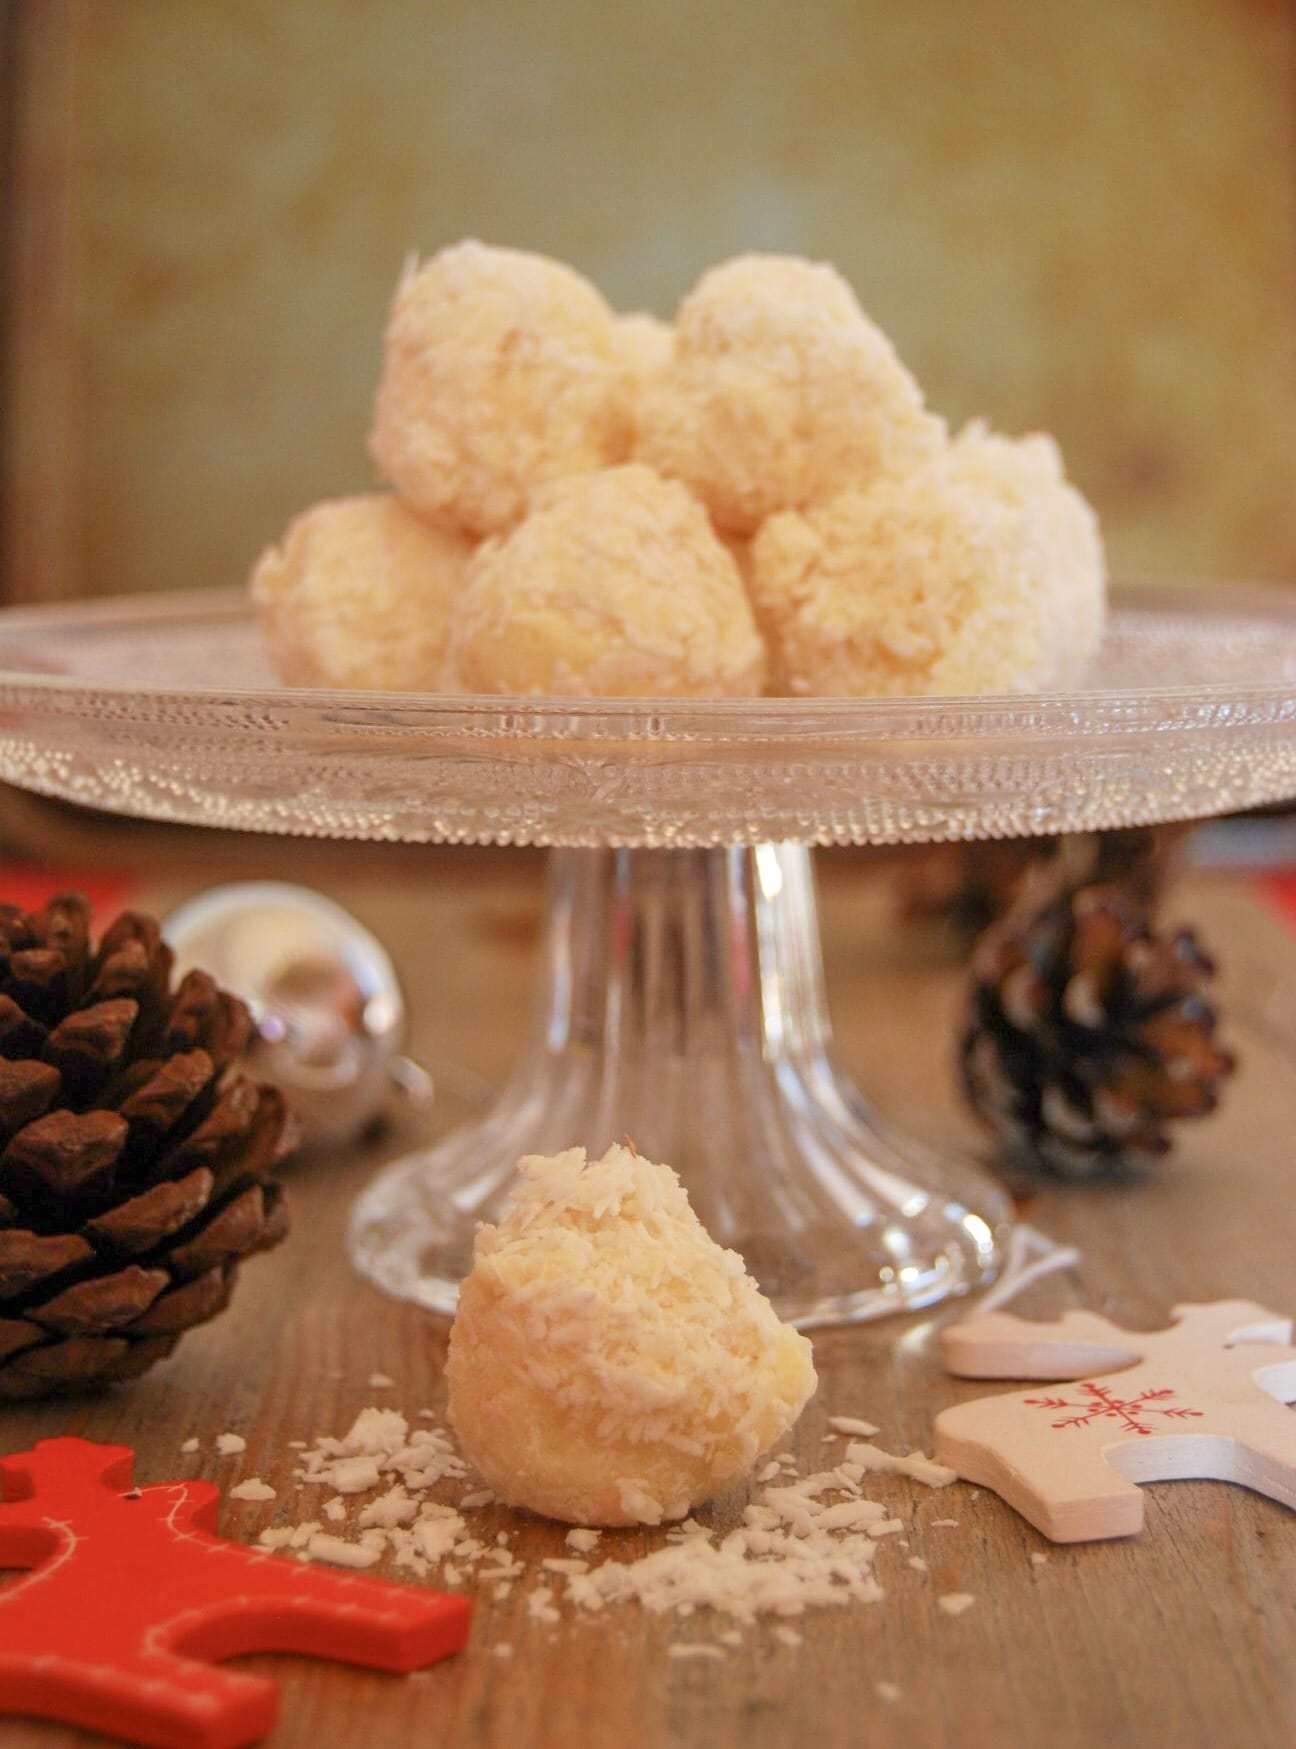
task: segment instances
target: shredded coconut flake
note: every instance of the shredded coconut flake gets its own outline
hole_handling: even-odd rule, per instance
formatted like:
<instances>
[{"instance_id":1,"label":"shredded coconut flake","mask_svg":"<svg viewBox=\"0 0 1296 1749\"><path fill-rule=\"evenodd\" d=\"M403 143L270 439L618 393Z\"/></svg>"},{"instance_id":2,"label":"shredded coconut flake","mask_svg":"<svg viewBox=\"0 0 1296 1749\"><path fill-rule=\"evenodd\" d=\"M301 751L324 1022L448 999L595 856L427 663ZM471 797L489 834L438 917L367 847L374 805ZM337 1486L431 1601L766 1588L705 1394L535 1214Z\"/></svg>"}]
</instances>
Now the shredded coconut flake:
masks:
<instances>
[{"instance_id":1,"label":"shredded coconut flake","mask_svg":"<svg viewBox=\"0 0 1296 1749\"><path fill-rule=\"evenodd\" d=\"M215 1442L217 1453L222 1456L229 1456L241 1454L246 1450L246 1440L240 1435L231 1432L227 1432L218 1435Z\"/></svg>"},{"instance_id":2,"label":"shredded coconut flake","mask_svg":"<svg viewBox=\"0 0 1296 1749\"><path fill-rule=\"evenodd\" d=\"M942 1488L957 1480L957 1473L952 1469L938 1463L921 1453L914 1453L904 1456L893 1454L871 1444L854 1441L847 1447L846 1462L860 1467L861 1471L901 1473L931 1488Z\"/></svg>"},{"instance_id":3,"label":"shredded coconut flake","mask_svg":"<svg viewBox=\"0 0 1296 1749\"><path fill-rule=\"evenodd\" d=\"M348 1542L341 1538L322 1532L318 1532L311 1536L306 1545L306 1552L310 1559L350 1568L361 1569L374 1565L381 1557L381 1551L375 1548Z\"/></svg>"},{"instance_id":4,"label":"shredded coconut flake","mask_svg":"<svg viewBox=\"0 0 1296 1749\"><path fill-rule=\"evenodd\" d=\"M258 1477L250 1477L229 1488L228 1494L231 1499L262 1502L276 1498L276 1490Z\"/></svg>"}]
</instances>

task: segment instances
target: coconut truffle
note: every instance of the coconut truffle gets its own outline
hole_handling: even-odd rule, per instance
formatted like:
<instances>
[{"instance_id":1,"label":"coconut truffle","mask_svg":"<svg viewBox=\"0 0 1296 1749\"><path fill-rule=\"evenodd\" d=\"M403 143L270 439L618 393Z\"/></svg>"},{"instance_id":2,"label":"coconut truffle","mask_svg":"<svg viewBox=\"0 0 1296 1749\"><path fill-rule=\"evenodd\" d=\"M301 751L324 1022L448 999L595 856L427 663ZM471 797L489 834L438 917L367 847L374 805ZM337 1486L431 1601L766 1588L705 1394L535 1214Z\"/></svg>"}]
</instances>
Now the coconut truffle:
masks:
<instances>
[{"instance_id":1,"label":"coconut truffle","mask_svg":"<svg viewBox=\"0 0 1296 1749\"><path fill-rule=\"evenodd\" d=\"M699 1223L673 1170L614 1145L601 1160L587 1162L584 1149L522 1159L510 1206L499 1224L478 1229L472 1270L462 1285L447 1366L450 1419L465 1454L504 1501L566 1522L587 1525L655 1524L678 1518L741 1476L795 1421L816 1385L808 1339L781 1323L736 1254L718 1247Z\"/></svg>"},{"instance_id":2,"label":"coconut truffle","mask_svg":"<svg viewBox=\"0 0 1296 1749\"><path fill-rule=\"evenodd\" d=\"M1099 646L1105 615L1105 565L1096 519L1084 499L1065 481L1057 448L1047 436L1007 440L974 425L924 470L810 510L771 517L752 545L751 587L758 617L769 640L776 683L791 693L830 695L960 695L1037 690L1076 683Z\"/></svg>"},{"instance_id":3,"label":"coconut truffle","mask_svg":"<svg viewBox=\"0 0 1296 1749\"><path fill-rule=\"evenodd\" d=\"M867 487L878 477L912 468L943 442L943 424L924 411L922 394L884 334L864 315L847 283L832 268L793 257L743 255L708 271L679 307L672 358L659 383L646 391L636 454L664 473L683 480L703 499L719 527L741 534L751 533L768 515Z\"/></svg>"},{"instance_id":4,"label":"coconut truffle","mask_svg":"<svg viewBox=\"0 0 1296 1749\"><path fill-rule=\"evenodd\" d=\"M251 587L269 654L279 676L288 684L388 690L434 691L440 683L453 600L461 588L473 545L464 537L427 524L392 496L373 494L322 502L295 518L280 544L264 551L252 572Z\"/></svg>"},{"instance_id":5,"label":"coconut truffle","mask_svg":"<svg viewBox=\"0 0 1296 1749\"><path fill-rule=\"evenodd\" d=\"M672 356L674 335L673 326L646 312L634 312L616 318L616 336L622 363L627 422L632 442L642 426L644 402L649 392L662 378Z\"/></svg>"},{"instance_id":6,"label":"coconut truffle","mask_svg":"<svg viewBox=\"0 0 1296 1749\"><path fill-rule=\"evenodd\" d=\"M547 481L623 460L629 443L621 362L613 312L593 285L571 268L538 255L465 241L406 273L398 288L386 331L384 366L369 443L375 462L410 505L429 517L480 535L505 530L525 514L536 489Z\"/></svg>"},{"instance_id":7,"label":"coconut truffle","mask_svg":"<svg viewBox=\"0 0 1296 1749\"><path fill-rule=\"evenodd\" d=\"M703 509L684 488L639 465L628 465L558 482L509 537L485 542L474 557L457 604L446 664L446 685L466 691L609 696L739 696L760 693L767 658L734 559L712 531Z\"/></svg>"}]
</instances>

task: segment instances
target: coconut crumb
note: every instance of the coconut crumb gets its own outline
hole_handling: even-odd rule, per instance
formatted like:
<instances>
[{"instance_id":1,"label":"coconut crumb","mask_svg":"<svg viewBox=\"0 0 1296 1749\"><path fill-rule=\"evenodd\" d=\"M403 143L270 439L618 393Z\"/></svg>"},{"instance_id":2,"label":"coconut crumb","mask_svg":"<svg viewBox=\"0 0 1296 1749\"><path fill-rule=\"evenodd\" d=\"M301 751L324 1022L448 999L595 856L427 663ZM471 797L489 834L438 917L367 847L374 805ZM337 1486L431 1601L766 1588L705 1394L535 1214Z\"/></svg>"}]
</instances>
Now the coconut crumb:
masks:
<instances>
[{"instance_id":1,"label":"coconut crumb","mask_svg":"<svg viewBox=\"0 0 1296 1749\"><path fill-rule=\"evenodd\" d=\"M903 1456L890 1453L872 1444L854 1440L847 1448L846 1462L858 1466L862 1472L886 1472L902 1474L931 1488L943 1488L957 1480L957 1472L920 1453L913 1453Z\"/></svg>"},{"instance_id":2,"label":"coconut crumb","mask_svg":"<svg viewBox=\"0 0 1296 1749\"><path fill-rule=\"evenodd\" d=\"M410 1497L402 1484L397 1483L385 1493L369 1503L361 1510L358 1521L361 1529L378 1528L389 1530L409 1524L417 1517L420 1509L418 1501Z\"/></svg>"},{"instance_id":3,"label":"coconut crumb","mask_svg":"<svg viewBox=\"0 0 1296 1749\"><path fill-rule=\"evenodd\" d=\"M317 1532L310 1537L306 1545L306 1552L310 1559L348 1568L363 1569L375 1565L382 1555L379 1549L349 1542L341 1538L322 1532Z\"/></svg>"},{"instance_id":4,"label":"coconut crumb","mask_svg":"<svg viewBox=\"0 0 1296 1749\"><path fill-rule=\"evenodd\" d=\"M877 1426L867 1421L852 1416L828 1416L828 1425L836 1434L856 1436L865 1439L872 1439L881 1430Z\"/></svg>"},{"instance_id":5,"label":"coconut crumb","mask_svg":"<svg viewBox=\"0 0 1296 1749\"><path fill-rule=\"evenodd\" d=\"M881 1700L888 1704L893 1704L901 1698L902 1690L895 1682L887 1680L879 1680L875 1685L875 1692Z\"/></svg>"},{"instance_id":6,"label":"coconut crumb","mask_svg":"<svg viewBox=\"0 0 1296 1749\"><path fill-rule=\"evenodd\" d=\"M972 1594L955 1592L941 1595L937 1600L938 1606L947 1616L956 1617L961 1615L973 1606L976 1600Z\"/></svg>"},{"instance_id":7,"label":"coconut crumb","mask_svg":"<svg viewBox=\"0 0 1296 1749\"><path fill-rule=\"evenodd\" d=\"M386 1389L393 1388L396 1380L385 1374L377 1371L370 1374L368 1380L368 1387L374 1389Z\"/></svg>"},{"instance_id":8,"label":"coconut crumb","mask_svg":"<svg viewBox=\"0 0 1296 1749\"><path fill-rule=\"evenodd\" d=\"M258 1477L251 1477L239 1482L228 1490L228 1497L235 1500L265 1502L276 1498L276 1490Z\"/></svg>"},{"instance_id":9,"label":"coconut crumb","mask_svg":"<svg viewBox=\"0 0 1296 1749\"><path fill-rule=\"evenodd\" d=\"M723 1661L726 1655L720 1646L710 1644L675 1642L668 1647L668 1654L671 1658L679 1660L702 1660Z\"/></svg>"},{"instance_id":10,"label":"coconut crumb","mask_svg":"<svg viewBox=\"0 0 1296 1749\"><path fill-rule=\"evenodd\" d=\"M243 1453L246 1449L246 1440L240 1435L230 1432L218 1434L215 1442L216 1452L222 1456L231 1456Z\"/></svg>"},{"instance_id":11,"label":"coconut crumb","mask_svg":"<svg viewBox=\"0 0 1296 1749\"><path fill-rule=\"evenodd\" d=\"M1048 1556L1043 1551L1031 1551L1030 1559L1032 1566L1037 1568L1048 1564Z\"/></svg>"},{"instance_id":12,"label":"coconut crumb","mask_svg":"<svg viewBox=\"0 0 1296 1749\"><path fill-rule=\"evenodd\" d=\"M180 1452L187 1455L197 1452L200 1448L200 1440L196 1437L190 1437L183 1442L179 1448Z\"/></svg>"}]
</instances>

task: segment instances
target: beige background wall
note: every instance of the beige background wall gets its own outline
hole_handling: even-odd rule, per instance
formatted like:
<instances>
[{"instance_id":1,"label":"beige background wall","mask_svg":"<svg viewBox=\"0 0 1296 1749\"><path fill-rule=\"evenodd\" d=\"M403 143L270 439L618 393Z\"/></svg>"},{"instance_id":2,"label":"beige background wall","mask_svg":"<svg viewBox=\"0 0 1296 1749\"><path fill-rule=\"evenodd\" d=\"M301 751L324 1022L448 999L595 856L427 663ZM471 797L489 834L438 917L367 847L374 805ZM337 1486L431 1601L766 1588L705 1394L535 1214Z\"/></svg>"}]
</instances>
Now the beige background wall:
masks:
<instances>
[{"instance_id":1,"label":"beige background wall","mask_svg":"<svg viewBox=\"0 0 1296 1749\"><path fill-rule=\"evenodd\" d=\"M1253 0L807 0L663 0L629 7L612 0L67 0L68 341L69 538L74 586L94 592L240 582L254 553L306 501L370 483L363 441L386 301L403 256L472 233L569 257L621 304L667 312L705 263L746 247L796 250L837 261L952 420L981 412L1006 430L1051 427L1104 518L1118 570L1296 579L1296 39L1290 7Z\"/></svg>"}]
</instances>

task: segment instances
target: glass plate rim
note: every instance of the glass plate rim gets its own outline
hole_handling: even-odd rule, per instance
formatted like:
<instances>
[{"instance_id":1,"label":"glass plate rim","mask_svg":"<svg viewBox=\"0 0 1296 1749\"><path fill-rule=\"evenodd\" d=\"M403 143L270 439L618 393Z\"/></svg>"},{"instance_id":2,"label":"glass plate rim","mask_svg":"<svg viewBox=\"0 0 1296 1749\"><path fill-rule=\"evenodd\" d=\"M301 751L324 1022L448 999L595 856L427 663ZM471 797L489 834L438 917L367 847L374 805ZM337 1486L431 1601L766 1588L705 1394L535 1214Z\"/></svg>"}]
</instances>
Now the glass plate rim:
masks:
<instances>
[{"instance_id":1,"label":"glass plate rim","mask_svg":"<svg viewBox=\"0 0 1296 1749\"><path fill-rule=\"evenodd\" d=\"M646 719L670 718L680 732L692 721L699 731L737 722L749 733L868 733L901 715L918 727L956 716L971 734L978 723L992 731L1009 714L1019 732L1038 726L1050 732L1085 731L1075 714L1130 713L1131 707L1296 704L1296 674L1289 680L1126 687L1079 687L1065 691L981 694L723 698L439 693L283 686L178 685L162 681L103 680L5 666L0 642L0 706L37 695L93 715L111 703L137 698L199 706L239 706L304 715L344 713L351 717L459 720L465 728L488 719L526 717L536 738L579 719L634 738ZM146 618L158 629L188 623L246 621L254 611L245 587L139 593L0 608L0 641L74 626L87 631ZM1160 619L1183 626L1214 620L1240 630L1283 621L1296 633L1296 605L1282 584L1143 578L1113 584L1111 610L1125 620ZM652 738L672 738L672 727L657 724Z\"/></svg>"}]
</instances>

